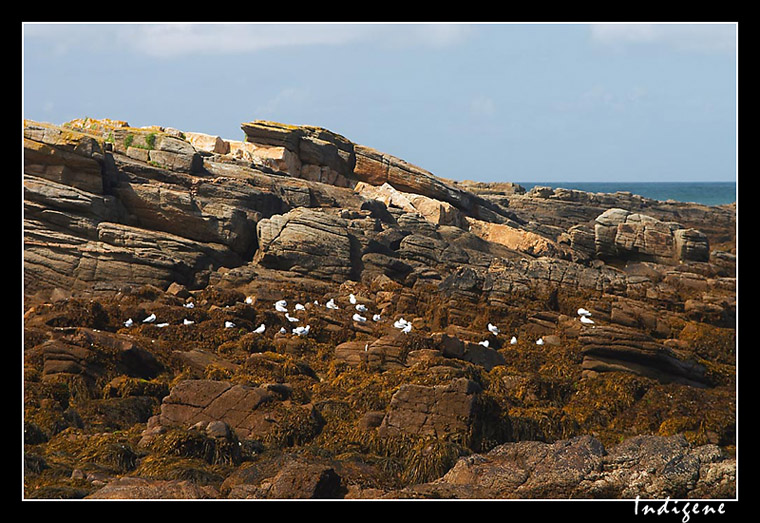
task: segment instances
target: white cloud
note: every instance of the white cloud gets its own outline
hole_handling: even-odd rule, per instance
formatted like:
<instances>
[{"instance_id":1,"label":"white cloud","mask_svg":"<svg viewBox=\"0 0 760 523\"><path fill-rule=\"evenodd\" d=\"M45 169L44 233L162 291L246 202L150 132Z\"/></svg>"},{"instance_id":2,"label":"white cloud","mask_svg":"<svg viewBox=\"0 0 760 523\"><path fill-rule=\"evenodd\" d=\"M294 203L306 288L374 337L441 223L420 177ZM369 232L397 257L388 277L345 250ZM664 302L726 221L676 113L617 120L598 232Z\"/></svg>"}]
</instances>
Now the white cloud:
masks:
<instances>
[{"instance_id":1,"label":"white cloud","mask_svg":"<svg viewBox=\"0 0 760 523\"><path fill-rule=\"evenodd\" d=\"M170 23L111 24L105 23L81 24L57 24L25 24L25 39L45 39L64 52L76 46L101 47L111 49L115 47L127 48L152 57L167 58L191 54L218 54L245 53L286 46L329 45L340 45L364 42L393 47L423 46L439 48L460 44L470 33L473 27L462 24L294 23Z\"/></svg>"},{"instance_id":2,"label":"white cloud","mask_svg":"<svg viewBox=\"0 0 760 523\"><path fill-rule=\"evenodd\" d=\"M168 57L189 54L222 54L252 52L275 47L306 45L327 45L346 44L361 38L362 34L356 26L340 25L278 24L159 24L155 25L140 25L129 27L120 33L122 43L148 55L159 57Z\"/></svg>"},{"instance_id":3,"label":"white cloud","mask_svg":"<svg viewBox=\"0 0 760 523\"><path fill-rule=\"evenodd\" d=\"M699 24L665 23L659 24L622 24L592 24L590 28L592 41L602 44L621 47L639 44L664 44L683 51L714 52L731 52L736 50L737 25L728 23L716 24L709 23Z\"/></svg>"}]
</instances>

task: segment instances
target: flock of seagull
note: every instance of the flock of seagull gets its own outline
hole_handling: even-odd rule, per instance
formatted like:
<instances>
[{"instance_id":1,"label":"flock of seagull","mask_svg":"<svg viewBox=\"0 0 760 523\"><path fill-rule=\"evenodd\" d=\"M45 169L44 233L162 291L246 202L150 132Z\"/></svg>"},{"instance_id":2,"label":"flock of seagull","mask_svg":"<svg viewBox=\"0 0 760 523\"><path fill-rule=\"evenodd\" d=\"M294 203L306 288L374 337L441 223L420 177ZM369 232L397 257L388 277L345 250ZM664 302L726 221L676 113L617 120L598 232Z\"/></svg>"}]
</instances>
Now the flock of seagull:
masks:
<instances>
[{"instance_id":1,"label":"flock of seagull","mask_svg":"<svg viewBox=\"0 0 760 523\"><path fill-rule=\"evenodd\" d=\"M353 314L352 321L364 324L368 318L359 314L368 312L368 308L357 300L355 294L349 294L349 301L354 307L357 312ZM282 299L275 302L274 307L277 312L281 312L290 323L296 323L300 322L299 318L290 315L286 300ZM412 323L401 317L392 324L395 328L406 334L412 331ZM579 308L577 312L580 322L586 325L592 325L596 323L590 318L591 312L584 308ZM303 336L309 335L310 325L294 327L291 331L292 335ZM167 327L169 323L156 323L157 316L152 313L147 317L141 323L154 323L158 327ZM495 325L489 322L487 328L489 333L495 336L500 335L500 329ZM332 298L324 306L329 309L336 310L341 309ZM262 323L252 332L256 334L263 334L266 329L266 325ZM234 322L227 320L224 324L225 328L233 328L237 326ZM124 322L124 326L128 328L134 326L134 321L130 318ZM375 322L379 322L383 319L380 314L374 314L371 319ZM294 306L294 310L305 310L305 305L298 303ZM490 344L488 339L478 342L487 349ZM194 302L187 302L184 307L190 309L194 308ZM517 344L517 338L513 335L510 341L511 346ZM195 322L184 318L183 325L191 325ZM535 343L542 346L545 342L541 336ZM249 296L245 301L248 305L253 303L253 299ZM281 327L279 333L286 334L288 329ZM319 302L315 300L314 305L319 306Z\"/></svg>"}]
</instances>

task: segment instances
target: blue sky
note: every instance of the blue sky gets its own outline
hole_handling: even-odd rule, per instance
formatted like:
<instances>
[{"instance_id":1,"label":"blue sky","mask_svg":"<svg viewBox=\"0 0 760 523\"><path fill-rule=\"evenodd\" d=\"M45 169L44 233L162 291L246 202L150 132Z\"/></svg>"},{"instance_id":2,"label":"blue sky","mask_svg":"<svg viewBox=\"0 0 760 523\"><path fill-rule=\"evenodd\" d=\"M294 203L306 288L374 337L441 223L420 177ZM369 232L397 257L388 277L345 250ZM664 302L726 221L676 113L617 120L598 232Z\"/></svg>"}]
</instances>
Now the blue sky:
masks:
<instances>
[{"instance_id":1,"label":"blue sky","mask_svg":"<svg viewBox=\"0 0 760 523\"><path fill-rule=\"evenodd\" d=\"M737 24L457 24L310 24L24 24L23 28L23 118L59 124L81 117L120 119L134 126L159 125L242 140L241 123L257 119L319 126L417 165L442 177L458 180L544 182L575 181L729 181L737 179Z\"/></svg>"}]
</instances>

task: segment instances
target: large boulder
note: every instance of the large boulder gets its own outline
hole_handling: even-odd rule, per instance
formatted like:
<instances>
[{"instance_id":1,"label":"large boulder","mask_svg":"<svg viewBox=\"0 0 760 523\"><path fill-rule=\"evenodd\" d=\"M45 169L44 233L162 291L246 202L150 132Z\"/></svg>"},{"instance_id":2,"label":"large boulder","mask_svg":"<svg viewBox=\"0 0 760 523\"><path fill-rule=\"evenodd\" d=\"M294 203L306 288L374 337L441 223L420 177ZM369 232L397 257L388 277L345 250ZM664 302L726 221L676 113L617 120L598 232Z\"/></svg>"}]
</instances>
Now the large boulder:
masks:
<instances>
[{"instance_id":1,"label":"large boulder","mask_svg":"<svg viewBox=\"0 0 760 523\"><path fill-rule=\"evenodd\" d=\"M381 437L403 435L447 437L456 435L465 436L469 434L476 419L476 399L481 390L477 383L465 378L459 378L446 385L430 387L412 384L403 385L393 396L385 416L377 431Z\"/></svg>"},{"instance_id":2,"label":"large boulder","mask_svg":"<svg viewBox=\"0 0 760 523\"><path fill-rule=\"evenodd\" d=\"M304 208L297 208L283 215L276 215L258 222L257 229L259 248L254 260L263 266L341 282L350 278L353 272L352 261L352 245L347 229L347 222L342 218Z\"/></svg>"},{"instance_id":3,"label":"large boulder","mask_svg":"<svg viewBox=\"0 0 760 523\"><path fill-rule=\"evenodd\" d=\"M673 264L682 261L707 261L709 257L709 249L706 236L698 231L691 229L684 230L682 225L672 222L663 222L646 214L635 213L619 208L611 208L597 217L595 223L595 240L596 256L602 259L612 259L619 258L635 260L645 260Z\"/></svg>"},{"instance_id":4,"label":"large boulder","mask_svg":"<svg viewBox=\"0 0 760 523\"><path fill-rule=\"evenodd\" d=\"M147 444L151 436L161 432L162 428L175 427L189 428L200 422L222 421L227 424L239 439L253 439L260 440L273 437L280 431L284 431L294 423L303 424L298 429L304 431L308 429L307 425L317 425L316 412L311 405L292 404L283 392L284 388L276 385L265 385L254 387L213 380L183 380L176 384L162 401L160 413L150 420L144 433L143 444Z\"/></svg>"}]
</instances>

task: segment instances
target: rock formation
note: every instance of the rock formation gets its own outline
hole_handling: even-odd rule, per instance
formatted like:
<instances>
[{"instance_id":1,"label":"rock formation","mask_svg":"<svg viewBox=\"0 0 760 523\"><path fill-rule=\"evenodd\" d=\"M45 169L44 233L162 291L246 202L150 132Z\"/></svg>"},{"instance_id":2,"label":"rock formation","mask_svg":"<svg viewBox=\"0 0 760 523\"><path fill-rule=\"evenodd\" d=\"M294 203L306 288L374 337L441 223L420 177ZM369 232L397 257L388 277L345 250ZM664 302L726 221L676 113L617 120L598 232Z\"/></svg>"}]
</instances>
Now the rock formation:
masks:
<instances>
[{"instance_id":1,"label":"rock formation","mask_svg":"<svg viewBox=\"0 0 760 523\"><path fill-rule=\"evenodd\" d=\"M158 126L134 128L124 121L81 119L58 125L24 121L24 457L26 498L319 499L514 498L731 498L736 493L736 207L660 202L628 193L602 194L539 187L526 191L514 183L455 182L322 128L255 120L242 124L245 142ZM282 299L288 314L274 307Z\"/></svg>"}]
</instances>

